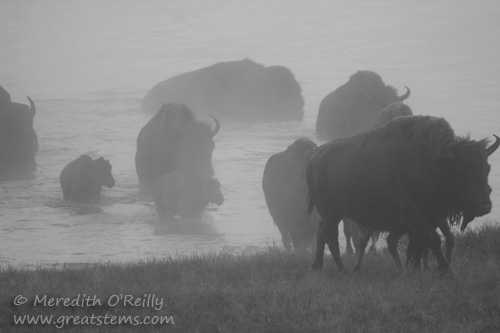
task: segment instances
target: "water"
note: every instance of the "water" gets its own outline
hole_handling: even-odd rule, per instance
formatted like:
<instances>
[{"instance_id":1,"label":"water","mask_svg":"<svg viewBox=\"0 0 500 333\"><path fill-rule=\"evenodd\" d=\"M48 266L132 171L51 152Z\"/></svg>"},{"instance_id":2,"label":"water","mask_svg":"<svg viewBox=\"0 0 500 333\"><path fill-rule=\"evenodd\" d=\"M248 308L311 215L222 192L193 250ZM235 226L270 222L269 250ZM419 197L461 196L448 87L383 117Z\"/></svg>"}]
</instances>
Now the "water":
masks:
<instances>
[{"instance_id":1,"label":"water","mask_svg":"<svg viewBox=\"0 0 500 333\"><path fill-rule=\"evenodd\" d=\"M34 180L0 183L0 263L18 265L48 264L103 261L132 261L137 259L224 249L247 251L282 243L279 233L268 214L260 183L264 166L270 155L283 150L297 137L306 136L320 143L313 129L319 104L324 96L345 82L356 70L369 69L381 74L385 82L403 92L405 84L413 90L408 102L415 113L446 117L458 134L468 134L477 139L500 133L500 42L500 2L436 1L427 3L390 0L363 3L343 1L209 1L40 1L0 1L0 82L17 102L26 102L26 94L34 99L38 108L35 123L41 150L37 153L38 171ZM226 202L216 210L209 211L200 223L167 225L158 221L151 199L139 191L134 162L137 133L151 116L139 113L139 105L146 92L156 83L172 76L223 61L238 60L247 57L265 65L284 65L291 69L302 86L306 113L304 121L266 124L225 123L217 136L213 162ZM83 153L110 158L117 183L113 189L104 189L100 210L63 203L58 177L63 166ZM500 153L490 157L493 212L475 222L499 221L500 185Z\"/></svg>"}]
</instances>

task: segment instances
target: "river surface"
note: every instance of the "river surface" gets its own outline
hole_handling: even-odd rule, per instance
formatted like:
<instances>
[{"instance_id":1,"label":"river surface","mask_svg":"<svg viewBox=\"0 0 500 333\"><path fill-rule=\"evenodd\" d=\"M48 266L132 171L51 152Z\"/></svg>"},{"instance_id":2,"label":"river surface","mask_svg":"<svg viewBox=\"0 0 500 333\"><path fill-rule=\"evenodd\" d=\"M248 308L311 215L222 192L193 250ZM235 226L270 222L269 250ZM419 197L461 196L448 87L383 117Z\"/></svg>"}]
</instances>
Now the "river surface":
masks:
<instances>
[{"instance_id":1,"label":"river surface","mask_svg":"<svg viewBox=\"0 0 500 333\"><path fill-rule=\"evenodd\" d=\"M401 93L407 85L413 91L407 102L415 113L445 117L457 133L479 139L500 133L500 2L495 0L471 1L335 1L323 0L301 1L275 0L231 1L151 0L145 1L119 0L42 1L0 1L0 84L9 91L14 101L26 103L28 94L37 104L35 124L40 146L37 156L38 170L34 179L0 183L0 264L13 266L58 265L63 263L122 262L219 250L245 252L281 244L280 236L267 210L261 187L262 172L267 159L274 153L284 150L296 138L306 136L319 143L314 128L319 103L324 96L346 82L355 71L368 69L377 72ZM246 123L223 123L212 160L226 200L222 206L208 211L201 222L168 224L158 221L151 198L139 189L134 163L137 133L152 115L139 112L140 102L150 88L169 77L224 61L240 60L246 57L265 65L284 65L294 73L302 88L306 104L304 120L300 122ZM104 190L102 204L98 207L71 205L63 201L58 176L63 167L83 153L110 159L117 186ZM490 157L493 211L472 224L499 222L500 186L500 157L498 153Z\"/></svg>"}]
</instances>

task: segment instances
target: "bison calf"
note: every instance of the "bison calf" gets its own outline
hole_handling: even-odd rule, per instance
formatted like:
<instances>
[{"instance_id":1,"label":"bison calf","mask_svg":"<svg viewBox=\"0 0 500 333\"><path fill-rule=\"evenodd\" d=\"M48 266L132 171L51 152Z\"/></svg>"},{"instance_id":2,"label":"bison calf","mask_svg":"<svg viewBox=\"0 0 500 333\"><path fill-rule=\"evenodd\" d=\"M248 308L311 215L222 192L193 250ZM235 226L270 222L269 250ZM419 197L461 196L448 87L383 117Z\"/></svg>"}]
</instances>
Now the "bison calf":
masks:
<instances>
[{"instance_id":1,"label":"bison calf","mask_svg":"<svg viewBox=\"0 0 500 333\"><path fill-rule=\"evenodd\" d=\"M83 155L66 165L60 173L60 183L63 193L64 201L72 201L78 203L99 203L101 192L103 186L111 188L116 184L111 172L112 167L109 161L101 157L97 159L93 160L87 155Z\"/></svg>"},{"instance_id":2,"label":"bison calf","mask_svg":"<svg viewBox=\"0 0 500 333\"><path fill-rule=\"evenodd\" d=\"M182 218L199 218L209 203L214 203L220 206L224 203L224 198L220 190L221 185L217 179L211 178L205 178L194 172L172 172L157 179L153 186L153 196L157 213L160 219L171 218L178 214Z\"/></svg>"}]
</instances>

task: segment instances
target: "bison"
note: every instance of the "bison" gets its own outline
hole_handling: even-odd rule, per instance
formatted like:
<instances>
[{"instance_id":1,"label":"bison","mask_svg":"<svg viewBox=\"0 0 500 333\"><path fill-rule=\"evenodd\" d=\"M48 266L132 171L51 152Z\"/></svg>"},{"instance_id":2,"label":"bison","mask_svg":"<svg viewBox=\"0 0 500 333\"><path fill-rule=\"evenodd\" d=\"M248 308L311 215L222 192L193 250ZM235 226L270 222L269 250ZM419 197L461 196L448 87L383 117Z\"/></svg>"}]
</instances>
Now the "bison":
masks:
<instances>
[{"instance_id":1,"label":"bison","mask_svg":"<svg viewBox=\"0 0 500 333\"><path fill-rule=\"evenodd\" d=\"M163 105L147 124L140 131L137 141L137 149L135 158L136 170L140 184L150 188L156 179L165 174L176 171L198 172L209 176L213 175L212 154L215 147L214 138L221 126L214 116L215 126L213 130L208 123L197 120L195 113L185 105L176 103L169 103Z\"/></svg>"},{"instance_id":2,"label":"bison","mask_svg":"<svg viewBox=\"0 0 500 333\"><path fill-rule=\"evenodd\" d=\"M186 218L199 218L209 203L214 203L220 206L224 203L224 198L221 192L221 185L217 179L204 177L194 172L172 172L157 179L153 186L153 196L157 213L161 220L170 219L178 214L181 219Z\"/></svg>"},{"instance_id":3,"label":"bison","mask_svg":"<svg viewBox=\"0 0 500 333\"><path fill-rule=\"evenodd\" d=\"M152 113L157 111L163 103L172 102L182 103L196 111L227 118L256 121L269 120L300 120L303 116L304 100L300 86L293 74L288 68L281 66L272 66L266 67L249 59L217 63L211 66L178 75L161 82L154 86L146 95L142 102L141 107L144 112Z\"/></svg>"},{"instance_id":4,"label":"bison","mask_svg":"<svg viewBox=\"0 0 500 333\"><path fill-rule=\"evenodd\" d=\"M334 139L351 136L358 133L368 130L372 127L378 116L379 111L394 102L402 101L408 98L410 94L410 90L406 87L407 91L404 95L398 96L396 90L390 86L386 86L379 74L369 71L359 71L350 77L349 81L324 97L320 104L317 118L316 127L317 133L322 137L329 139Z\"/></svg>"},{"instance_id":5,"label":"bison","mask_svg":"<svg viewBox=\"0 0 500 333\"><path fill-rule=\"evenodd\" d=\"M316 212L309 218L306 217L307 205L307 196L308 190L305 175L305 171L307 162L317 146L313 141L305 138L301 138L296 140L284 151L275 154L270 157L267 162L263 173L262 186L269 212L272 217L275 224L281 233L283 245L286 250L290 250L293 244L294 249L303 249L308 245L312 243L318 227L318 216Z\"/></svg>"},{"instance_id":6,"label":"bison","mask_svg":"<svg viewBox=\"0 0 500 333\"><path fill-rule=\"evenodd\" d=\"M390 104L379 112L371 129L377 129L382 127L391 121L392 119L403 116L408 116L413 115L411 108L402 102L395 102ZM351 238L357 254L359 252L358 237L360 234L359 228L356 222L347 218L343 218L344 226L344 233L346 240L346 253L353 253L353 248L351 244ZM372 233L372 244L370 247L370 251L375 252L376 250L375 244L379 238L379 232Z\"/></svg>"},{"instance_id":7,"label":"bison","mask_svg":"<svg viewBox=\"0 0 500 333\"><path fill-rule=\"evenodd\" d=\"M30 106L23 104L12 102L10 94L0 85L0 178L11 179L23 178L30 175L37 170L35 155L39 148L37 135L33 127L33 122L36 111L35 103L27 96Z\"/></svg>"},{"instance_id":8,"label":"bison","mask_svg":"<svg viewBox=\"0 0 500 333\"><path fill-rule=\"evenodd\" d=\"M428 248L422 246L415 238L410 236L410 239L407 248L407 255L406 266L411 265L414 270L419 269L421 260L423 261L424 269L428 269ZM398 251L398 243L403 234L403 232L392 230L389 234L387 238L388 249L392 256L396 265L400 270L403 267L401 261ZM438 227L445 237L446 243L446 249L445 256L449 263L451 261L451 256L454 245L454 236L450 229L450 225L447 220L441 220L438 225ZM363 234L358 245L364 252L365 242L369 237L371 230L364 228L362 232ZM360 269L362 253L359 253L358 260L354 268L356 270ZM368 234L364 234L365 231Z\"/></svg>"},{"instance_id":9,"label":"bison","mask_svg":"<svg viewBox=\"0 0 500 333\"><path fill-rule=\"evenodd\" d=\"M306 171L306 177L310 192L308 212L316 207L322 219L318 230L316 254L312 268L322 268L324 247L328 245L339 270L344 270L340 255L338 240L338 224L343 216L351 218L367 229L408 233L418 244L431 249L437 259L439 269L444 272L449 271L449 262L441 252L441 239L436 230L440 222L448 218L462 216L462 230L476 217L488 214L493 206L490 199L491 188L488 184L489 165L487 159L500 146L500 138L496 137L495 143L488 147L487 140L474 141L467 137L458 137L445 119L428 116L409 116L396 118L384 127L333 141L319 147L310 159ZM361 258L354 268L360 268ZM366 245L367 239L362 237Z\"/></svg>"},{"instance_id":10,"label":"bison","mask_svg":"<svg viewBox=\"0 0 500 333\"><path fill-rule=\"evenodd\" d=\"M111 188L115 185L115 181L112 175L112 167L109 161L101 157L94 160L87 155L82 155L65 166L61 172L59 177L64 199L66 201L71 201L77 203L99 203L101 194L102 186L106 186L107 188Z\"/></svg>"},{"instance_id":11,"label":"bison","mask_svg":"<svg viewBox=\"0 0 500 333\"><path fill-rule=\"evenodd\" d=\"M429 248L423 247L419 242L411 238L408 244L406 266L411 265L414 270L420 268L420 262L422 259L423 263L424 269L429 269L428 260L428 256ZM445 238L446 246L445 256L449 263L451 263L451 257L453 248L455 243L455 239L453 234L450 229L450 225L447 220L443 220L439 222L438 227L443 234ZM393 247L393 252L396 247L398 240L397 235L392 240L388 239L389 248ZM391 245L391 242L396 244ZM401 265L399 262L399 268ZM395 263L398 265L398 262Z\"/></svg>"}]
</instances>

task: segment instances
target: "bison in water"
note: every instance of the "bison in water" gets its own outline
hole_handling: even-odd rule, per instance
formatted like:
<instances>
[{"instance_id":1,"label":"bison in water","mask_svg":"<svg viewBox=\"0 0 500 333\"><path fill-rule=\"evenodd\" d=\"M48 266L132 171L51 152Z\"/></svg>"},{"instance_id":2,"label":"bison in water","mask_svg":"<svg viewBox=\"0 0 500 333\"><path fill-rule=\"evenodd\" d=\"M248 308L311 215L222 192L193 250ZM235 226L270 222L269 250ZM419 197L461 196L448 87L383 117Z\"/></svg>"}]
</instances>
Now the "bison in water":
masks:
<instances>
[{"instance_id":1,"label":"bison in water","mask_svg":"<svg viewBox=\"0 0 500 333\"><path fill-rule=\"evenodd\" d=\"M324 247L328 245L339 270L344 270L340 255L338 240L338 224L343 216L351 217L366 229L407 233L420 244L431 249L438 261L438 268L443 271L449 271L449 263L441 251L441 239L436 230L440 222L448 218L462 217L462 230L476 217L488 214L493 206L490 199L491 188L488 184L489 165L487 159L500 146L500 140L497 136L494 144L487 147L487 140L475 141L467 137L457 137L446 120L428 116L408 116L395 119L380 129L362 133L352 137L336 140L319 147L310 159L306 172L310 193L308 212L315 206L322 218L317 236L316 256L312 268L322 268ZM355 269L360 267L364 247L362 247ZM366 245L367 240L364 232L361 244Z\"/></svg>"},{"instance_id":2,"label":"bison in water","mask_svg":"<svg viewBox=\"0 0 500 333\"><path fill-rule=\"evenodd\" d=\"M311 244L317 231L319 217L316 212L308 218L306 215L307 207L307 197L308 189L305 174L307 162L317 146L314 142L305 138L300 138L293 142L285 151L277 153L270 157L266 164L263 175L262 184L266 202L270 213L281 234L283 244L286 250L290 250L292 245L296 249L302 249Z\"/></svg>"},{"instance_id":3,"label":"bison in water","mask_svg":"<svg viewBox=\"0 0 500 333\"><path fill-rule=\"evenodd\" d=\"M379 75L371 71L359 71L350 77L349 81L329 94L321 101L317 117L316 128L318 134L323 137L330 139L334 139L351 136L358 133L368 130L372 127L378 116L380 111L391 103L405 100L409 97L410 92L409 88L403 96L398 96L395 89L390 86L386 86Z\"/></svg>"},{"instance_id":4,"label":"bison in water","mask_svg":"<svg viewBox=\"0 0 500 333\"><path fill-rule=\"evenodd\" d=\"M30 106L23 104L11 102L10 94L0 85L0 178L11 179L22 178L31 174L36 171L37 167L35 159L35 155L39 148L38 143L37 135L33 127L33 122L36 111L36 107L33 101L28 97Z\"/></svg>"},{"instance_id":5,"label":"bison in water","mask_svg":"<svg viewBox=\"0 0 500 333\"><path fill-rule=\"evenodd\" d=\"M216 118L212 117L216 124L214 129L207 123L197 120L194 112L183 104L169 103L160 108L156 114L140 131L137 141L137 149L135 158L136 170L140 184L150 187L156 179L165 174L176 171L198 172L209 176L213 175L212 154L215 146L213 137L219 132L220 125Z\"/></svg>"},{"instance_id":6,"label":"bison in water","mask_svg":"<svg viewBox=\"0 0 500 333\"><path fill-rule=\"evenodd\" d=\"M161 220L170 219L176 215L182 218L199 218L209 203L214 203L220 206L224 203L224 198L221 192L219 180L212 178L206 178L194 172L172 172L157 179L153 186L153 196L157 213Z\"/></svg>"},{"instance_id":7,"label":"bison in water","mask_svg":"<svg viewBox=\"0 0 500 333\"><path fill-rule=\"evenodd\" d=\"M63 197L65 201L71 201L77 203L98 203L100 200L102 186L106 186L107 188L111 188L116 184L111 172L112 167L109 161L101 157L94 160L87 155L83 155L67 164L60 173L60 183L63 193Z\"/></svg>"},{"instance_id":8,"label":"bison in water","mask_svg":"<svg viewBox=\"0 0 500 333\"><path fill-rule=\"evenodd\" d=\"M141 106L142 110L149 113L156 112L163 103L172 102L182 103L196 111L221 117L255 121L276 119L281 120L299 120L303 118L304 99L301 92L301 87L290 70L282 66L274 66L266 67L251 60L245 59L239 61L221 62L208 67L185 73L172 77L155 85L146 95Z\"/></svg>"}]
</instances>

